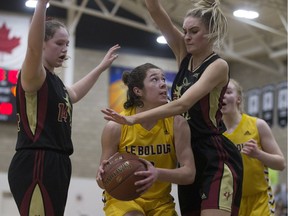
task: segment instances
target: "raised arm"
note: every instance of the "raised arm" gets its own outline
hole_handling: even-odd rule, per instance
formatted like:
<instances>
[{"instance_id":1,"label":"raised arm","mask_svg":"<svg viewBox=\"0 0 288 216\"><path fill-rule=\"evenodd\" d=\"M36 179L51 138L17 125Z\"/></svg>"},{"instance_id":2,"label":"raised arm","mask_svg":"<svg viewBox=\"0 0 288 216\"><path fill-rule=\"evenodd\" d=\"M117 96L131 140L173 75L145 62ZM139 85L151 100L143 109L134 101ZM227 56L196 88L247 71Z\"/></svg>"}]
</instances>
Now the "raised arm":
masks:
<instances>
[{"instance_id":1,"label":"raised arm","mask_svg":"<svg viewBox=\"0 0 288 216\"><path fill-rule=\"evenodd\" d=\"M181 33L172 22L166 11L164 9L159 0L145 0L147 8L152 18L157 25L163 35L167 41L168 44L172 50L176 58L178 65L180 65L181 60L185 57L187 53L183 37L184 37L182 31Z\"/></svg>"},{"instance_id":2,"label":"raised arm","mask_svg":"<svg viewBox=\"0 0 288 216\"><path fill-rule=\"evenodd\" d=\"M24 90L30 92L34 92L38 90L42 85L45 79L46 74L44 68L42 61L43 52L44 34L45 28L46 6L49 0L38 0L29 30L28 38L28 42L27 49L24 61L21 70L21 82Z\"/></svg>"},{"instance_id":3,"label":"raised arm","mask_svg":"<svg viewBox=\"0 0 288 216\"><path fill-rule=\"evenodd\" d=\"M88 92L93 86L96 82L101 74L103 72L109 67L110 67L113 62L118 56L119 55L115 53L121 47L117 44L110 48L99 65L97 66L90 72L80 80L67 89L68 89L69 95L72 101L72 103L75 103L82 99Z\"/></svg>"},{"instance_id":4,"label":"raised arm","mask_svg":"<svg viewBox=\"0 0 288 216\"><path fill-rule=\"evenodd\" d=\"M183 117L178 115L174 119L174 143L176 151L177 159L181 167L174 169L162 169L158 168L158 180L163 181L169 182L182 185L189 184L193 184L196 172L193 152L191 148L190 131L187 121Z\"/></svg>"}]
</instances>

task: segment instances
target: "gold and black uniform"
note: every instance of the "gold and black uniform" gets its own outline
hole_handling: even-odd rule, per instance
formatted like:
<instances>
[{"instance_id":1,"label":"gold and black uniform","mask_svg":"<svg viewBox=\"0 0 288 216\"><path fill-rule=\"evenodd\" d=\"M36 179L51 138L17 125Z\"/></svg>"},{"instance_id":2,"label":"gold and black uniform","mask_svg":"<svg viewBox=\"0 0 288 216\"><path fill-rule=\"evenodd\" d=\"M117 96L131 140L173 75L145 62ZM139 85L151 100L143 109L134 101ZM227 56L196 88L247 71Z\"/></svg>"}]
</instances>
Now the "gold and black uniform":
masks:
<instances>
[{"instance_id":1,"label":"gold and black uniform","mask_svg":"<svg viewBox=\"0 0 288 216\"><path fill-rule=\"evenodd\" d=\"M11 162L9 169L8 176L10 188L19 210L21 216L35 215L48 216L59 216L64 215L64 212L71 175L71 164L69 156L73 153L73 147L71 139L72 105L67 91L64 85L58 76L46 70L46 78L41 88L36 93L28 93L24 91L21 84L20 73L17 85L16 99L18 120L18 134L16 146L16 152Z\"/></svg>"},{"instance_id":2,"label":"gold and black uniform","mask_svg":"<svg viewBox=\"0 0 288 216\"><path fill-rule=\"evenodd\" d=\"M225 131L225 127L222 121L221 105L227 86L220 88L216 88L202 98L187 111L183 115L188 122L191 132L191 145L193 150L196 168L196 173L195 182L190 185L178 185L178 194L181 213L183 216L200 215L201 209L217 209L230 211L232 216L238 215L241 197L242 179L242 163L241 156L234 144L221 134ZM209 65L220 57L216 54L212 52L203 62L200 66L193 71L190 70L193 56L189 54L185 57L181 63L180 68L173 83L171 91L172 99L175 100L181 97L188 88L198 81L205 70Z\"/></svg>"}]
</instances>

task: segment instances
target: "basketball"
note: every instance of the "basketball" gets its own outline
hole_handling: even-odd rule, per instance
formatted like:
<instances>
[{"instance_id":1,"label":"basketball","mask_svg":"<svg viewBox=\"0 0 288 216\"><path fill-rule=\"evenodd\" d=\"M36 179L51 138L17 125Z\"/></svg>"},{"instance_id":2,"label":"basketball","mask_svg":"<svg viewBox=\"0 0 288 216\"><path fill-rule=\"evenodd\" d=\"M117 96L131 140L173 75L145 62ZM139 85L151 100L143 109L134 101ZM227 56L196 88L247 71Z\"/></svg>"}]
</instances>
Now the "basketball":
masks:
<instances>
[{"instance_id":1,"label":"basketball","mask_svg":"<svg viewBox=\"0 0 288 216\"><path fill-rule=\"evenodd\" d=\"M137 171L147 170L145 164L141 161L139 159L137 155L126 153L117 153L108 160L108 164L104 166L104 172L102 176L102 180L105 191L115 198L119 200L127 201L132 200L139 197L141 195L136 192L137 188L138 187L133 184L137 181L141 180L146 177L140 176L136 176L133 174Z\"/></svg>"}]
</instances>

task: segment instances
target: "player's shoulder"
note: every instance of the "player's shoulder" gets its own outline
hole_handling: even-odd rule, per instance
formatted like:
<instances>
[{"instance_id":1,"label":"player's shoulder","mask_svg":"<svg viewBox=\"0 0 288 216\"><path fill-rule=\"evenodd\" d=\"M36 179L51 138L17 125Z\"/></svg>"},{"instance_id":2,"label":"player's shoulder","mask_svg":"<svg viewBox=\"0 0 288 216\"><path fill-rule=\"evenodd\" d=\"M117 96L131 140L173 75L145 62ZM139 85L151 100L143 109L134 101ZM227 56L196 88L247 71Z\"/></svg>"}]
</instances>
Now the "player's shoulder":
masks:
<instances>
[{"instance_id":1,"label":"player's shoulder","mask_svg":"<svg viewBox=\"0 0 288 216\"><path fill-rule=\"evenodd\" d=\"M258 130L264 129L265 130L269 129L270 131L270 128L267 122L264 120L260 118L256 118L255 116L256 122L256 123Z\"/></svg>"},{"instance_id":2,"label":"player's shoulder","mask_svg":"<svg viewBox=\"0 0 288 216\"><path fill-rule=\"evenodd\" d=\"M213 63L212 61L212 63L214 66L219 68L223 70L227 70L229 69L229 65L228 65L227 61L221 58L216 59Z\"/></svg>"},{"instance_id":3,"label":"player's shoulder","mask_svg":"<svg viewBox=\"0 0 288 216\"><path fill-rule=\"evenodd\" d=\"M113 121L108 121L105 126L105 130L109 130L112 134L112 132L116 132L121 131L121 129L122 125Z\"/></svg>"},{"instance_id":4,"label":"player's shoulder","mask_svg":"<svg viewBox=\"0 0 288 216\"><path fill-rule=\"evenodd\" d=\"M188 125L187 121L183 116L179 115L175 115L174 118L174 128L175 126L178 127L176 126L180 127L183 126Z\"/></svg>"}]
</instances>

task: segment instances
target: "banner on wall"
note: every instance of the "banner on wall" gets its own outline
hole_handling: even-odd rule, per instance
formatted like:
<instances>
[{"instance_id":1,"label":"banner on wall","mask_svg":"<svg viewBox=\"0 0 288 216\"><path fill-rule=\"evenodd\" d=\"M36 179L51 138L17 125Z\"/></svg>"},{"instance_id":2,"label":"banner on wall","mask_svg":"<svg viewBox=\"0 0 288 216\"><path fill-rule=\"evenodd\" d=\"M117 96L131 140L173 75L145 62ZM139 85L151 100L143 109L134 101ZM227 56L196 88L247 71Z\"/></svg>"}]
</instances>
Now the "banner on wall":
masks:
<instances>
[{"instance_id":1,"label":"banner on wall","mask_svg":"<svg viewBox=\"0 0 288 216\"><path fill-rule=\"evenodd\" d=\"M123 105L127 98L126 91L127 93L127 88L122 81L122 73L125 71L130 71L134 68L123 67L119 66L113 66L110 68L109 87L109 107L114 110L118 112L120 112L124 109ZM173 72L165 72L166 83L168 88L168 97L171 98L170 94L173 81L177 73Z\"/></svg>"},{"instance_id":2,"label":"banner on wall","mask_svg":"<svg viewBox=\"0 0 288 216\"><path fill-rule=\"evenodd\" d=\"M16 122L16 100L15 95L16 91L17 75L19 69L20 69L25 56L27 44L28 31L30 23L30 19L27 15L27 17L16 15L18 16L1 13L0 16L0 121L11 122Z\"/></svg>"},{"instance_id":3,"label":"banner on wall","mask_svg":"<svg viewBox=\"0 0 288 216\"><path fill-rule=\"evenodd\" d=\"M273 125L274 104L274 86L272 85L268 85L262 88L262 118L267 122L270 127Z\"/></svg>"},{"instance_id":4,"label":"banner on wall","mask_svg":"<svg viewBox=\"0 0 288 216\"><path fill-rule=\"evenodd\" d=\"M249 90L246 94L247 96L247 114L251 115L252 116L259 117L260 115L259 110L260 112L260 90L257 88Z\"/></svg>"},{"instance_id":5,"label":"banner on wall","mask_svg":"<svg viewBox=\"0 0 288 216\"><path fill-rule=\"evenodd\" d=\"M28 33L30 22L30 17L12 15L6 14L1 13L0 18L0 67L7 69L20 69L25 56L27 44Z\"/></svg>"},{"instance_id":6,"label":"banner on wall","mask_svg":"<svg viewBox=\"0 0 288 216\"><path fill-rule=\"evenodd\" d=\"M123 103L125 102L126 98L126 94L127 88L122 81L122 73L127 70L131 70L130 68L124 67L116 67L112 66L110 69L109 86L109 107L114 110L118 112L121 112L123 109Z\"/></svg>"},{"instance_id":7,"label":"banner on wall","mask_svg":"<svg viewBox=\"0 0 288 216\"><path fill-rule=\"evenodd\" d=\"M288 103L287 98L287 82L284 82L277 85L278 98L277 109L278 123L280 127L286 127L287 125L287 107Z\"/></svg>"}]
</instances>

